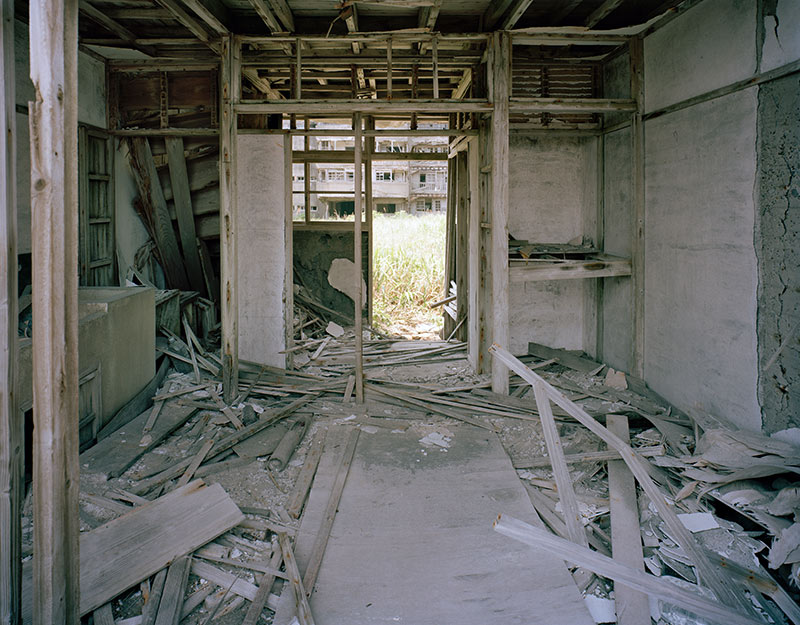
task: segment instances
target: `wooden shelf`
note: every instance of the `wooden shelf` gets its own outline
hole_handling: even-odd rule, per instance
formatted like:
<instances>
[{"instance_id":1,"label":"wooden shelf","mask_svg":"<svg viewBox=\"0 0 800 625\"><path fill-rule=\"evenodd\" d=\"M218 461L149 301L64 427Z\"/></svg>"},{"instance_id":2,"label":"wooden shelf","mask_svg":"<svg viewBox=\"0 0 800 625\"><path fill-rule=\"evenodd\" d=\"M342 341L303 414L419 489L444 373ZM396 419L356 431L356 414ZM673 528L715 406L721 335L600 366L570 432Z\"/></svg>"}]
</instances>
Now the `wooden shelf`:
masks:
<instances>
[{"instance_id":1,"label":"wooden shelf","mask_svg":"<svg viewBox=\"0 0 800 625\"><path fill-rule=\"evenodd\" d=\"M585 259L555 259L551 260L539 259L509 259L509 282L513 283L552 280L597 278L631 276L631 259L599 253L589 254Z\"/></svg>"}]
</instances>

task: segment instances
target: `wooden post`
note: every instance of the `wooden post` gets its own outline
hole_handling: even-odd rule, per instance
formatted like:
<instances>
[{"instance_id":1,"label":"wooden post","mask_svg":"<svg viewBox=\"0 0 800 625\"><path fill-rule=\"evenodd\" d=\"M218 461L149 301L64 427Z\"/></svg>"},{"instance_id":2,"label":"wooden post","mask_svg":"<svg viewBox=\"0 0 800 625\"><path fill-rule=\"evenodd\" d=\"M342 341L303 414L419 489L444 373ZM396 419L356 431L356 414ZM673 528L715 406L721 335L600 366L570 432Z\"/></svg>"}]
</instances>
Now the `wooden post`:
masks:
<instances>
[{"instance_id":1,"label":"wooden post","mask_svg":"<svg viewBox=\"0 0 800 625\"><path fill-rule=\"evenodd\" d=\"M439 72L438 49L438 38L435 34L432 41L432 57L433 89L433 99L439 99Z\"/></svg>"},{"instance_id":2,"label":"wooden post","mask_svg":"<svg viewBox=\"0 0 800 625\"><path fill-rule=\"evenodd\" d=\"M492 341L502 345L509 345L508 240L509 180L508 173L509 149L509 81L511 50L510 36L506 33L494 32L492 44L493 100L494 106L492 125L492 192L491 213L492 235L491 255L492 277ZM492 365L492 388L495 393L508 394L509 376L507 367L496 360Z\"/></svg>"},{"instance_id":3,"label":"wooden post","mask_svg":"<svg viewBox=\"0 0 800 625\"><path fill-rule=\"evenodd\" d=\"M597 160L597 169L596 174L597 180L596 203L596 228L595 232L596 238L595 245L600 251L605 251L605 180L604 176L605 166L605 134L599 134L596 138ZM595 359L603 363L604 341L604 295L605 279L599 277L596 281L595 292L596 310Z\"/></svg>"},{"instance_id":4,"label":"wooden post","mask_svg":"<svg viewBox=\"0 0 800 625\"><path fill-rule=\"evenodd\" d=\"M33 618L35 624L79 624L79 525L78 492L79 488L78 435L78 257L77 51L78 0L41 0L30 4L30 73L37 98L30 106L32 251L33 311L33 405L35 424L33 437L33 513L34 517Z\"/></svg>"},{"instance_id":5,"label":"wooden post","mask_svg":"<svg viewBox=\"0 0 800 625\"><path fill-rule=\"evenodd\" d=\"M237 272L237 217L236 194L236 148L237 118L233 108L239 99L240 81L240 49L238 40L231 36L223 36L221 48L221 94L220 153L220 225L221 261L220 265L221 293L223 384L223 397L225 402L231 402L238 391L238 297L236 280Z\"/></svg>"},{"instance_id":6,"label":"wooden post","mask_svg":"<svg viewBox=\"0 0 800 625\"><path fill-rule=\"evenodd\" d=\"M392 75L392 37L389 35L387 43L387 99L390 100L392 99L393 76Z\"/></svg>"},{"instance_id":7,"label":"wooden post","mask_svg":"<svg viewBox=\"0 0 800 625\"><path fill-rule=\"evenodd\" d=\"M366 136L364 171L364 188L366 229L368 236L368 261L367 284L367 316L368 324L372 326L373 304L374 297L373 290L373 256L374 252L373 231L373 179L372 156L375 144L375 136ZM366 129L374 130L375 122L374 117L368 116L366 120Z\"/></svg>"},{"instance_id":8,"label":"wooden post","mask_svg":"<svg viewBox=\"0 0 800 625\"><path fill-rule=\"evenodd\" d=\"M356 399L359 404L364 402L363 359L362 308L362 225L361 221L362 205L362 117L361 113L355 113L353 117L354 145L354 261L355 268L354 275L355 282L354 299L355 360L355 377Z\"/></svg>"},{"instance_id":9,"label":"wooden post","mask_svg":"<svg viewBox=\"0 0 800 625\"><path fill-rule=\"evenodd\" d=\"M631 96L637 103L637 109L632 115L631 126L632 148L632 191L633 205L632 250L633 330L631 371L636 377L644 378L644 351L645 332L644 328L645 250L645 183L644 160L644 129L642 116L644 111L644 74L643 45L641 37L633 37L629 43L631 74Z\"/></svg>"},{"instance_id":10,"label":"wooden post","mask_svg":"<svg viewBox=\"0 0 800 625\"><path fill-rule=\"evenodd\" d=\"M293 255L293 170L292 149L293 137L287 134L284 138L284 166L285 194L284 198L285 204L284 235L285 257L284 284L284 323L286 356L285 357L285 367L289 369L293 368L293 354L291 350L294 345L294 299L293 284L294 280ZM307 172L304 181L306 194L308 190L309 178ZM309 205L307 201L306 206L306 220L308 220ZM305 163L305 171L309 172L308 163ZM306 119L304 127L308 128L308 120ZM307 147L308 136L305 141Z\"/></svg>"},{"instance_id":11,"label":"wooden post","mask_svg":"<svg viewBox=\"0 0 800 625\"><path fill-rule=\"evenodd\" d=\"M480 328L479 318L480 312L480 278L481 248L480 243L481 237L479 189L479 137L469 137L468 158L469 208L468 231L468 319L467 323L468 357L469 363L475 371L479 372Z\"/></svg>"},{"instance_id":12,"label":"wooden post","mask_svg":"<svg viewBox=\"0 0 800 625\"><path fill-rule=\"evenodd\" d=\"M3 184L0 193L0 245L3 251L0 279L5 281L0 290L0 324L4 338L0 345L0 625L21 623L21 517L23 461L23 436L22 417L16 405L16 362L18 339L16 221L16 159L14 19L13 0L1 0L0 5L0 74L3 78L3 96L0 100L0 134L3 138L0 150L0 180Z\"/></svg>"}]
</instances>

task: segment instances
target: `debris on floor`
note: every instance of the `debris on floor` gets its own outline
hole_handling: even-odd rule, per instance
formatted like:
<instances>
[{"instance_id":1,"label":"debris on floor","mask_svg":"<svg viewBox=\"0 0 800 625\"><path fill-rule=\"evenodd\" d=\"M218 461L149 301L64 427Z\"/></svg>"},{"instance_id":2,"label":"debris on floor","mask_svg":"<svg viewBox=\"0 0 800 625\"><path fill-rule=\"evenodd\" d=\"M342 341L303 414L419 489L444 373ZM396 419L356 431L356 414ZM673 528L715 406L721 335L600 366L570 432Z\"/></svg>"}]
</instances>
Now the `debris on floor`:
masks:
<instances>
[{"instance_id":1,"label":"debris on floor","mask_svg":"<svg viewBox=\"0 0 800 625\"><path fill-rule=\"evenodd\" d=\"M298 334L313 325L315 335L297 341L294 370L241 363L239 393L230 403L222 402L221 359L193 336L172 336L162 351L173 367L148 393L148 404L102 431L103 439L81 454L81 552L96 581L82 580L81 612L93 614L96 623L271 623L282 594L291 598L294 616L301 624L313 622L304 599L315 590L295 573L292 548L330 427L348 427L366 437L378 432L411 433L422 454L452 455L458 447L458 425L466 423L497 434L539 517L521 520L512 530L550 545L565 561L597 622L614 622L623 602L636 601L658 625L708 624L732 610L740 610L738 622L800 623L800 448L787 442L741 431L704 415L690 417L670 406L638 380L606 368L584 356L531 344L530 353L516 360L525 376L511 375L509 396L492 394L487 376L475 375L468 366L463 342L408 341L368 335L364 342L365 403L354 402L352 331L309 311L295 321ZM30 559L33 528L28 500L23 521L24 555ZM615 533L621 502L640 531ZM111 557L110 544L122 544L136 535L129 555ZM741 598L737 603L726 603L708 574ZM633 491L620 498L627 474ZM83 544L107 545L97 554ZM625 437L618 434L620 417L626 422ZM623 550L639 564L624 563Z\"/></svg>"}]
</instances>

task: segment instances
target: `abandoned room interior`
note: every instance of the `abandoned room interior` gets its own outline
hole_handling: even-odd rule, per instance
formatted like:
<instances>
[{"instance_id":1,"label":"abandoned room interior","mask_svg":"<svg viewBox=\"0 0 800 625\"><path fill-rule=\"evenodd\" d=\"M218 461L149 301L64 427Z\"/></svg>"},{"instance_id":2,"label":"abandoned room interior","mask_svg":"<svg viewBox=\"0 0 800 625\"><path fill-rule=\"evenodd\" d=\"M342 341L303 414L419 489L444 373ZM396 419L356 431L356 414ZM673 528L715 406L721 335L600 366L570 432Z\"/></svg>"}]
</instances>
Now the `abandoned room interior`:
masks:
<instances>
[{"instance_id":1,"label":"abandoned room interior","mask_svg":"<svg viewBox=\"0 0 800 625\"><path fill-rule=\"evenodd\" d=\"M366 625L800 624L800 1L783 0L0 0L2 93L0 322L0 623ZM401 297L393 289L415 254L433 289L407 278L427 325L400 319ZM389 264L380 252L401 231ZM429 224L439 237L422 243Z\"/></svg>"}]
</instances>

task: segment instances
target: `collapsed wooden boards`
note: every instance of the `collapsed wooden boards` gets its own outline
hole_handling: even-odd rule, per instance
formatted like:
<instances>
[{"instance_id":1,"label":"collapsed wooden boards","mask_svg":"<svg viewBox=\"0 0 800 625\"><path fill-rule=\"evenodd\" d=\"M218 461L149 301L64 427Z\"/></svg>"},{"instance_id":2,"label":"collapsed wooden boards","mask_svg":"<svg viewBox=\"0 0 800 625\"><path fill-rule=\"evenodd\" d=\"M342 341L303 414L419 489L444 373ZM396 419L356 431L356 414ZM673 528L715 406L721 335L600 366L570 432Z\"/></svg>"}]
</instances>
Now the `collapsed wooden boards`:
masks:
<instances>
[{"instance_id":1,"label":"collapsed wooden boards","mask_svg":"<svg viewBox=\"0 0 800 625\"><path fill-rule=\"evenodd\" d=\"M199 479L152 502L135 508L130 512L81 536L80 543L81 568L80 573L80 612L82 616L109 601L128 588L159 571L176 559L204 545L241 522L245 517L219 484L207 486ZM26 598L32 596L32 580L30 576L22 580ZM23 610L24 622L31 622L31 605L27 604Z\"/></svg>"},{"instance_id":2,"label":"collapsed wooden boards","mask_svg":"<svg viewBox=\"0 0 800 625\"><path fill-rule=\"evenodd\" d=\"M158 445L196 413L197 409L173 402L164 404L152 429L149 433L151 440L147 445L140 445L143 430L151 411L146 411L80 455L80 466L92 472L103 473L110 478L120 476L143 455Z\"/></svg>"},{"instance_id":3,"label":"collapsed wooden boards","mask_svg":"<svg viewBox=\"0 0 800 625\"><path fill-rule=\"evenodd\" d=\"M535 514L523 488L495 434L469 426L448 426L454 435L447 451L429 447L423 455L419 434L382 432L361 434L310 603L318 625L392 622L395 617L416 625L536 623L579 625L593 622L576 587L563 562L543 552L530 559L516 547L495 538L490 526L498 509L512 509L528 520ZM295 548L302 571L317 528L306 522L319 504L316 491L319 478L330 483L338 465L327 449L319 466ZM337 431L329 432L329 443Z\"/></svg>"}]
</instances>

